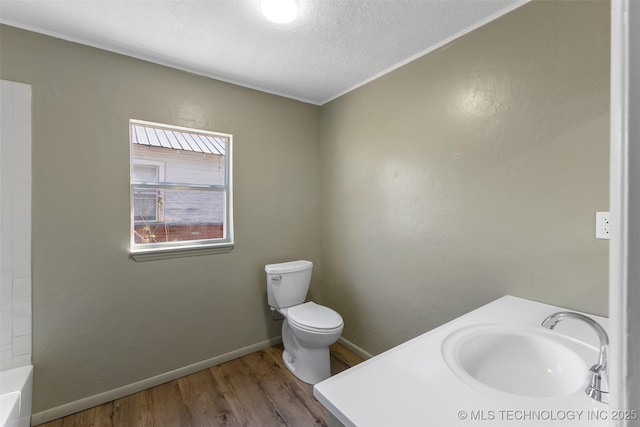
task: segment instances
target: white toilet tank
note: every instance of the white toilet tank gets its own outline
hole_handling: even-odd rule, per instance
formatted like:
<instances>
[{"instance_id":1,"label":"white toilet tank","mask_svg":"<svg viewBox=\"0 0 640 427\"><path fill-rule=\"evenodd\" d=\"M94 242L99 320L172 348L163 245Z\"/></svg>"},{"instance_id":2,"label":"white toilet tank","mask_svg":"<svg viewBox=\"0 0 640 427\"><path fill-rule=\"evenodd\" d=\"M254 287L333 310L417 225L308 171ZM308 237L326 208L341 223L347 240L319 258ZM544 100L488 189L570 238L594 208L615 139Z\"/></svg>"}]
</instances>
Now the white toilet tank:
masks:
<instances>
[{"instance_id":1,"label":"white toilet tank","mask_svg":"<svg viewBox=\"0 0 640 427\"><path fill-rule=\"evenodd\" d=\"M305 260L265 265L265 270L267 274L267 283L268 305L274 308L285 308L301 304L304 302L309 288L312 271L313 263Z\"/></svg>"}]
</instances>

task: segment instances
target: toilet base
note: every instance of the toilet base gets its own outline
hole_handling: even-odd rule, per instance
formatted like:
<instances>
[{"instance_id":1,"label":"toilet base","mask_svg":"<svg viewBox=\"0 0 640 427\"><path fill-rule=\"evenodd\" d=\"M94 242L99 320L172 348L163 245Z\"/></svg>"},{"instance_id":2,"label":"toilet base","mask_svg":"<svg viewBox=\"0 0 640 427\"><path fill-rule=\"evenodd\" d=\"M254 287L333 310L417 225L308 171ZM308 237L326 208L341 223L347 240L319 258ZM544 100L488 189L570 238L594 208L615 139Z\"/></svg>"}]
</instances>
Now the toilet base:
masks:
<instances>
[{"instance_id":1,"label":"toilet base","mask_svg":"<svg viewBox=\"0 0 640 427\"><path fill-rule=\"evenodd\" d=\"M283 361L286 367L300 380L308 384L314 385L331 377L330 366L330 355L329 348L305 348L297 347L295 356L288 352L286 348L283 352Z\"/></svg>"}]
</instances>

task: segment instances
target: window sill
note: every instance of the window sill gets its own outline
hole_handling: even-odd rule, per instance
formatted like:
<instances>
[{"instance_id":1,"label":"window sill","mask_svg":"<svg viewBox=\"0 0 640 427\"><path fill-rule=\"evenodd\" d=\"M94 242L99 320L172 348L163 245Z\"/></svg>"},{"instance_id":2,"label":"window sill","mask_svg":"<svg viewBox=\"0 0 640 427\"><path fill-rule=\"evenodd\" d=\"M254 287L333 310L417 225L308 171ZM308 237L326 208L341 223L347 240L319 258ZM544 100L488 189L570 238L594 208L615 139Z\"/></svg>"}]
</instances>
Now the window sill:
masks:
<instances>
[{"instance_id":1,"label":"window sill","mask_svg":"<svg viewBox=\"0 0 640 427\"><path fill-rule=\"evenodd\" d=\"M234 243L229 243L212 246L190 246L167 248L139 249L129 251L130 258L137 262L160 260L185 257L198 256L214 254L228 253L232 251L234 247Z\"/></svg>"}]
</instances>

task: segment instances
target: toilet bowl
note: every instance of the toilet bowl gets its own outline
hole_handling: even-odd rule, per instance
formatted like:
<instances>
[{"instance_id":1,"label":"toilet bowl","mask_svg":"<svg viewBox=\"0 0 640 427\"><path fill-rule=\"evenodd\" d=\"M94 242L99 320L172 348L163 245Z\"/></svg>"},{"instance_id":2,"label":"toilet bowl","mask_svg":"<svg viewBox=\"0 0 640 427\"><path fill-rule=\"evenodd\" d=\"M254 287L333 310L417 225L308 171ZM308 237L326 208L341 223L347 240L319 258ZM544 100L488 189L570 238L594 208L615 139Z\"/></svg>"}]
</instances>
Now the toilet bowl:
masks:
<instances>
[{"instance_id":1,"label":"toilet bowl","mask_svg":"<svg viewBox=\"0 0 640 427\"><path fill-rule=\"evenodd\" d=\"M339 314L328 308L312 302L308 302L291 308L285 315L282 328L282 334L284 347L283 360L288 369L304 382L311 384L315 384L330 377L330 356L329 347L339 339L343 329L343 320ZM318 317L319 312L326 318L310 320L310 318Z\"/></svg>"},{"instance_id":2,"label":"toilet bowl","mask_svg":"<svg viewBox=\"0 0 640 427\"><path fill-rule=\"evenodd\" d=\"M329 346L338 340L342 332L344 324L342 317L332 309L312 302L304 302L309 286L313 264L309 261L295 261L284 263L266 265L265 270L267 274L268 300L270 306L283 315L282 336L284 346L283 360L288 369L301 380L310 384L315 384L330 377L330 361Z\"/></svg>"}]
</instances>

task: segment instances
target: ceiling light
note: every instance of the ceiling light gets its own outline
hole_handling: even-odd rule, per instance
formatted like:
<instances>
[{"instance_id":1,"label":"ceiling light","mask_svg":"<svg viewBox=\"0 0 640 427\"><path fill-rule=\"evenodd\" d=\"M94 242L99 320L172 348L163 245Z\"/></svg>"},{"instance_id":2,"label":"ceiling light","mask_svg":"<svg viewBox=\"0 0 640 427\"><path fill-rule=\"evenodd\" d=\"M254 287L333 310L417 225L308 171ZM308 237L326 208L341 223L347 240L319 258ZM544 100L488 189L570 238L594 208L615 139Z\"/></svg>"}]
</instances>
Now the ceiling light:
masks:
<instances>
[{"instance_id":1,"label":"ceiling light","mask_svg":"<svg viewBox=\"0 0 640 427\"><path fill-rule=\"evenodd\" d=\"M298 8L295 0L261 0L261 10L265 17L271 21L277 23L282 24L291 22L296 17Z\"/></svg>"}]
</instances>

